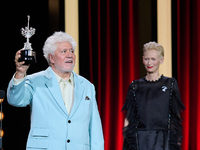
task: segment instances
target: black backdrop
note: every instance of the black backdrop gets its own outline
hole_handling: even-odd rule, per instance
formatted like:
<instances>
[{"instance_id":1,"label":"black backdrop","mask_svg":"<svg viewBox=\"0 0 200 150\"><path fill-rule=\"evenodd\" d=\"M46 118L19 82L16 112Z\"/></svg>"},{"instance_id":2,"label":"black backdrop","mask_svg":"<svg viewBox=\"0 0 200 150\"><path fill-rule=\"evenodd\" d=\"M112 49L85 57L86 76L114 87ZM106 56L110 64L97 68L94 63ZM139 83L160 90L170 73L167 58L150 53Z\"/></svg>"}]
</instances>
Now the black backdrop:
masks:
<instances>
[{"instance_id":1,"label":"black backdrop","mask_svg":"<svg viewBox=\"0 0 200 150\"><path fill-rule=\"evenodd\" d=\"M42 49L44 43L47 37L54 33L52 31L58 31L63 30L64 24L63 25L64 20L63 13L59 13L65 9L63 9L64 5L63 4L64 2L60 0L60 8L57 17L49 15L51 11L49 7L49 0L0 0L0 46L1 44L0 53L0 71L1 69L0 78L0 89L6 92L9 81L12 77L15 71L14 57L17 50L22 49L26 40L21 34L20 28L27 26L27 15L30 15L30 26L36 29L35 35L30 38L32 45L33 50L37 52L37 64L31 66L28 71L28 74L42 70L46 69L49 66L43 56ZM4 132L3 141L3 150L12 150L14 149L19 150L24 150L25 148L30 122L30 107L22 108L16 108L9 105L5 96L3 104L3 112L5 116L3 120L3 128ZM53 17L59 20L56 26L51 24L50 18L52 22Z\"/></svg>"}]
</instances>

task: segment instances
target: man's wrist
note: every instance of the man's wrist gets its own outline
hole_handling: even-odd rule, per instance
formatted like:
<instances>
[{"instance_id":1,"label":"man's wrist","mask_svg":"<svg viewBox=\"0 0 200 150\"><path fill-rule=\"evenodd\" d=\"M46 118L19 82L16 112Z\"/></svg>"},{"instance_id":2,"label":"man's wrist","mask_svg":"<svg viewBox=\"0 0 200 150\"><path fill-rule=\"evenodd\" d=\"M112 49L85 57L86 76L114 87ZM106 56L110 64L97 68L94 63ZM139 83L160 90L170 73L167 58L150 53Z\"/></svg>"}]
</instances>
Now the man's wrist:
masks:
<instances>
[{"instance_id":1,"label":"man's wrist","mask_svg":"<svg viewBox=\"0 0 200 150\"><path fill-rule=\"evenodd\" d=\"M16 79L21 79L25 77L26 75L26 71L25 73L21 73L17 71L14 77Z\"/></svg>"}]
</instances>

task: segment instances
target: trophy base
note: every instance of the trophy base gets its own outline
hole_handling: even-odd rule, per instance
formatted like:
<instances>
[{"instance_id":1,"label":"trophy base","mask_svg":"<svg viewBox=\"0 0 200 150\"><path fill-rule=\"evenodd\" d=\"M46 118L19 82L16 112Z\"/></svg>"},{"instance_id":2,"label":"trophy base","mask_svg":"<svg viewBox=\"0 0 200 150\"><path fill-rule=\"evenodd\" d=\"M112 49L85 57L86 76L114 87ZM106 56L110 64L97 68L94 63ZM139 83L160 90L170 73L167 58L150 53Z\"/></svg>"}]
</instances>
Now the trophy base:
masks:
<instances>
[{"instance_id":1,"label":"trophy base","mask_svg":"<svg viewBox=\"0 0 200 150\"><path fill-rule=\"evenodd\" d=\"M22 50L21 52L21 56L18 61L20 62L25 61L25 63L23 65L35 64L36 62L36 52L31 50Z\"/></svg>"}]
</instances>

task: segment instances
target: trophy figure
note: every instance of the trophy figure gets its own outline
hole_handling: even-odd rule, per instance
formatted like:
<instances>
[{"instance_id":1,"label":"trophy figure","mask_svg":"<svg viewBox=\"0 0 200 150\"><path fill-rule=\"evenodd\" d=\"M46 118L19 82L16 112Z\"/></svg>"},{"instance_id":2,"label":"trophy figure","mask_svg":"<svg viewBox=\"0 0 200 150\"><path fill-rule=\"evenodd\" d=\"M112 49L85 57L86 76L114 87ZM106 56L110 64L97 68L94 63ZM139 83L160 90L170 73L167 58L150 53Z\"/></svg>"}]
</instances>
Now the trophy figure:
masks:
<instances>
[{"instance_id":1,"label":"trophy figure","mask_svg":"<svg viewBox=\"0 0 200 150\"><path fill-rule=\"evenodd\" d=\"M26 16L28 17L28 22L27 27L21 29L21 33L27 40L25 44L24 42L24 47L21 52L21 56L18 61L21 62L21 61L25 61L24 65L27 65L36 63L36 52L32 50L31 43L29 43L29 38L35 34L35 29L31 27L30 28L29 30L29 24L30 16Z\"/></svg>"}]
</instances>

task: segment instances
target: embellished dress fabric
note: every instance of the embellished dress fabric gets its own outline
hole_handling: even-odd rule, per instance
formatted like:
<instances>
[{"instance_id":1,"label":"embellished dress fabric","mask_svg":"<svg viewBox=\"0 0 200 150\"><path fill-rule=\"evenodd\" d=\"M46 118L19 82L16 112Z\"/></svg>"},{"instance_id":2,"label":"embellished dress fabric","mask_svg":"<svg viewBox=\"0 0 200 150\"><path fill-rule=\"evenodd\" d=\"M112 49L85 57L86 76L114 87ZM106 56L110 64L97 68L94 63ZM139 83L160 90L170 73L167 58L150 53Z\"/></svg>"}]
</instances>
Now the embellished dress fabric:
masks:
<instances>
[{"instance_id":1,"label":"embellished dress fabric","mask_svg":"<svg viewBox=\"0 0 200 150\"><path fill-rule=\"evenodd\" d=\"M182 138L181 111L185 108L181 101L177 82L174 78L170 78L162 76L156 81L147 81L145 77L138 80L133 81L130 85L128 90L127 95L126 101L121 111L126 115L129 125L123 128L124 142L123 150L180 150L181 146Z\"/></svg>"}]
</instances>

